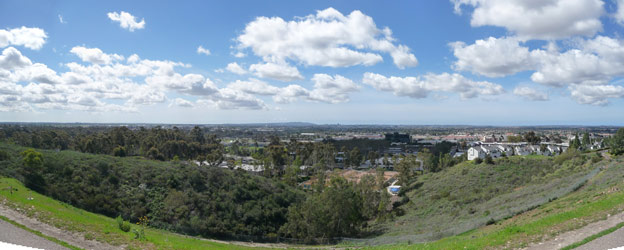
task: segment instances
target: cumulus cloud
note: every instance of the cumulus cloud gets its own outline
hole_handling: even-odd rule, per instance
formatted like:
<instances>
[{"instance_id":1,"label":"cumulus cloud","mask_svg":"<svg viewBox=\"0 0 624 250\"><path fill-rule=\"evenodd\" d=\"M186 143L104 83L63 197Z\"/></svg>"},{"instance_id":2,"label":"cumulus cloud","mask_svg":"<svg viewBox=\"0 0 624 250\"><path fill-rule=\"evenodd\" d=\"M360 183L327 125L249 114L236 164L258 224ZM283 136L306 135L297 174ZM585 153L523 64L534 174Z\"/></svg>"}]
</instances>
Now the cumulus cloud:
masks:
<instances>
[{"instance_id":1,"label":"cumulus cloud","mask_svg":"<svg viewBox=\"0 0 624 250\"><path fill-rule=\"evenodd\" d=\"M532 51L535 57L539 58L540 64L536 71L531 75L531 79L535 82L550 86L562 87L571 84L575 84L598 85L605 84L615 77L624 75L624 42L616 39L602 36L598 36L593 39L588 40L584 40L578 43L578 48L571 49L562 53L554 51L544 51L542 50Z\"/></svg>"},{"instance_id":2,"label":"cumulus cloud","mask_svg":"<svg viewBox=\"0 0 624 250\"><path fill-rule=\"evenodd\" d=\"M123 112L136 112L141 105L150 105L166 102L168 94L174 92L181 95L196 96L201 104L210 103L212 107L222 109L268 109L267 105L261 100L250 94L237 89L218 88L210 79L198 74L180 74L176 68L191 66L180 62L141 59L138 55L131 55L124 61L124 57L106 53L96 48L75 47L71 51L88 64L73 62L65 64L68 71L60 74L40 63L33 63L17 49L10 47L5 49L0 56L0 111L22 111L42 109L73 110L96 112L118 111ZM187 102L175 99L169 104L176 106L188 106ZM114 104L110 100L126 101L122 104Z\"/></svg>"},{"instance_id":3,"label":"cumulus cloud","mask_svg":"<svg viewBox=\"0 0 624 250\"><path fill-rule=\"evenodd\" d=\"M257 76L263 78L268 78L286 82L292 81L299 80L303 79L303 77L300 73L297 68L292 66L281 63L260 63L251 65L249 69Z\"/></svg>"},{"instance_id":4,"label":"cumulus cloud","mask_svg":"<svg viewBox=\"0 0 624 250\"><path fill-rule=\"evenodd\" d=\"M66 24L67 23L64 19L62 15L59 14L58 16L60 24L61 23L62 24Z\"/></svg>"},{"instance_id":5,"label":"cumulus cloud","mask_svg":"<svg viewBox=\"0 0 624 250\"><path fill-rule=\"evenodd\" d=\"M102 52L99 48L88 48L80 46L76 46L71 49L70 52L78 56L81 60L85 62L89 62L95 64L109 64L114 61L124 60L124 57L116 54L106 54Z\"/></svg>"},{"instance_id":6,"label":"cumulus cloud","mask_svg":"<svg viewBox=\"0 0 624 250\"><path fill-rule=\"evenodd\" d=\"M604 14L603 1L599 0L580 0L576 1L564 0L545 0L541 1L529 0L510 0L506 1L494 0L450 0L454 4L456 13L461 13L463 4L474 8L471 18L471 26L476 27L492 25L505 28L524 40L537 39L559 39L574 36L592 36L598 32L602 31L602 24L599 18Z\"/></svg>"},{"instance_id":7,"label":"cumulus cloud","mask_svg":"<svg viewBox=\"0 0 624 250\"><path fill-rule=\"evenodd\" d=\"M310 92L302 86L298 85L289 85L285 87L279 87L271 85L266 82L257 79L251 78L246 81L238 80L229 84L227 88L239 91L250 94L269 96L272 96L273 100L278 103L290 103L295 101L301 97L309 97Z\"/></svg>"},{"instance_id":8,"label":"cumulus cloud","mask_svg":"<svg viewBox=\"0 0 624 250\"><path fill-rule=\"evenodd\" d=\"M247 74L247 70L246 70L241 66L237 63L235 62L231 62L233 63L229 63L226 67L226 71L227 69L228 71L236 74L241 75Z\"/></svg>"},{"instance_id":9,"label":"cumulus cloud","mask_svg":"<svg viewBox=\"0 0 624 250\"><path fill-rule=\"evenodd\" d=\"M142 18L140 22L137 22L137 18L135 17L129 13L124 11L119 12L121 13L115 12L111 12L107 13L108 18L112 20L113 21L118 22L122 28L126 29L132 32L137 29L143 29L145 25L145 20L143 19Z\"/></svg>"},{"instance_id":10,"label":"cumulus cloud","mask_svg":"<svg viewBox=\"0 0 624 250\"><path fill-rule=\"evenodd\" d=\"M257 79L251 78L248 81L238 80L229 84L227 88L244 92L249 94L266 95L276 95L282 90L278 87L276 87Z\"/></svg>"},{"instance_id":11,"label":"cumulus cloud","mask_svg":"<svg viewBox=\"0 0 624 250\"><path fill-rule=\"evenodd\" d=\"M518 39L514 38L498 38L490 37L486 40L478 40L473 44L467 45L463 42L455 42L450 44L457 61L453 64L454 70L469 71L490 77L500 77L517 73L522 71L529 70L534 68L535 63L527 47L520 46Z\"/></svg>"},{"instance_id":12,"label":"cumulus cloud","mask_svg":"<svg viewBox=\"0 0 624 250\"><path fill-rule=\"evenodd\" d=\"M35 50L39 50L45 44L47 36L44 30L39 28L30 28L22 26L23 27L8 30L0 29L0 48L5 47L10 45L23 46L27 48Z\"/></svg>"},{"instance_id":13,"label":"cumulus cloud","mask_svg":"<svg viewBox=\"0 0 624 250\"><path fill-rule=\"evenodd\" d=\"M357 10L346 16L333 8L317 11L316 15L312 15L287 21L279 17L259 17L247 24L242 34L237 37L239 49L250 48L255 55L262 57L265 62L284 64L287 59L307 65L335 67L344 67L358 65L371 66L384 60L379 52L389 53L397 67L402 68L416 66L418 61L407 46L394 44L394 39L389 28L378 29L372 18Z\"/></svg>"},{"instance_id":14,"label":"cumulus cloud","mask_svg":"<svg viewBox=\"0 0 624 250\"><path fill-rule=\"evenodd\" d=\"M545 101L549 100L549 98L547 94L536 90L534 88L524 87L517 87L513 90L513 94L524 98L528 100L535 101Z\"/></svg>"},{"instance_id":15,"label":"cumulus cloud","mask_svg":"<svg viewBox=\"0 0 624 250\"><path fill-rule=\"evenodd\" d=\"M502 86L500 85L485 81L474 81L466 78L461 75L448 73L436 74L429 73L421 77L396 77L394 76L388 77L378 74L368 72L363 75L363 82L380 91L392 92L397 96L405 96L413 98L424 98L428 96L430 92L437 91L458 93L462 99L474 98L480 95L498 95L505 92Z\"/></svg>"},{"instance_id":16,"label":"cumulus cloud","mask_svg":"<svg viewBox=\"0 0 624 250\"><path fill-rule=\"evenodd\" d=\"M204 48L200 45L197 49L198 50L196 50L198 54L211 55L211 54L210 50Z\"/></svg>"},{"instance_id":17,"label":"cumulus cloud","mask_svg":"<svg viewBox=\"0 0 624 250\"><path fill-rule=\"evenodd\" d=\"M610 85L573 85L569 87L571 91L571 97L576 101L581 104L586 104L602 106L609 104L608 98L624 98L624 87L620 86Z\"/></svg>"},{"instance_id":18,"label":"cumulus cloud","mask_svg":"<svg viewBox=\"0 0 624 250\"><path fill-rule=\"evenodd\" d=\"M217 108L229 110L230 109L244 109L255 110L268 109L267 105L261 100L253 96L237 90L226 88L220 89L218 97L213 99L210 99L209 102L213 103Z\"/></svg>"},{"instance_id":19,"label":"cumulus cloud","mask_svg":"<svg viewBox=\"0 0 624 250\"><path fill-rule=\"evenodd\" d=\"M8 47L2 51L2 53L0 56L0 69L10 70L18 68L22 68L26 66L32 65L32 62L26 57L22 55L20 51L12 47Z\"/></svg>"},{"instance_id":20,"label":"cumulus cloud","mask_svg":"<svg viewBox=\"0 0 624 250\"><path fill-rule=\"evenodd\" d=\"M169 107L193 107L193 103L187 100L180 98L175 98L169 105Z\"/></svg>"},{"instance_id":21,"label":"cumulus cloud","mask_svg":"<svg viewBox=\"0 0 624 250\"><path fill-rule=\"evenodd\" d=\"M613 16L618 24L623 25L624 25L624 0L617 0L617 9Z\"/></svg>"},{"instance_id":22,"label":"cumulus cloud","mask_svg":"<svg viewBox=\"0 0 624 250\"><path fill-rule=\"evenodd\" d=\"M350 100L348 94L359 90L359 86L351 80L340 75L336 75L332 76L325 74L315 74L312 79L314 83L314 88L309 95L309 99L319 101L330 103L337 103L346 102Z\"/></svg>"}]
</instances>

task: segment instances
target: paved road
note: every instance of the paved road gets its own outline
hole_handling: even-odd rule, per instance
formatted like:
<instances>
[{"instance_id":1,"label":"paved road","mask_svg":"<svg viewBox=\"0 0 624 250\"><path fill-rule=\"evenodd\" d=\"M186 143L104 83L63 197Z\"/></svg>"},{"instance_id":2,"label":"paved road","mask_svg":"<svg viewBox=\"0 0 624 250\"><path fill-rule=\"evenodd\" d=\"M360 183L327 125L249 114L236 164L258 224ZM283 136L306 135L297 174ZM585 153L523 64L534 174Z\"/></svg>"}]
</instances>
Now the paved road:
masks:
<instances>
[{"instance_id":1,"label":"paved road","mask_svg":"<svg viewBox=\"0 0 624 250\"><path fill-rule=\"evenodd\" d=\"M51 250L70 250L67 248L59 245L53 242L38 236L27 231L17 227L3 220L0 220L0 241L25 246L42 249Z\"/></svg>"},{"instance_id":2,"label":"paved road","mask_svg":"<svg viewBox=\"0 0 624 250\"><path fill-rule=\"evenodd\" d=\"M575 249L582 250L594 250L611 249L624 246L624 228L620 228L612 233L599 238L577 248Z\"/></svg>"}]
</instances>

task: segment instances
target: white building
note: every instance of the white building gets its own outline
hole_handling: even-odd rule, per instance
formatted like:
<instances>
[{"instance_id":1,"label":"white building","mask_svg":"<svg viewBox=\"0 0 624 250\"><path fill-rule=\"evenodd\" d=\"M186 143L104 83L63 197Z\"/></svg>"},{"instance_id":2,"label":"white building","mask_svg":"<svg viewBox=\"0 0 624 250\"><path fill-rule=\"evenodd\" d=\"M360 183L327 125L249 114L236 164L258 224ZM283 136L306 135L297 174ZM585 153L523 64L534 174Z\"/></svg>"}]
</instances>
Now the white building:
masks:
<instances>
[{"instance_id":1,"label":"white building","mask_svg":"<svg viewBox=\"0 0 624 250\"><path fill-rule=\"evenodd\" d=\"M488 155L489 155L493 158L497 158L501 157L503 151L498 147L494 146L481 145L479 146L471 147L467 152L468 154L467 159L469 160L473 160L477 158L484 158Z\"/></svg>"}]
</instances>

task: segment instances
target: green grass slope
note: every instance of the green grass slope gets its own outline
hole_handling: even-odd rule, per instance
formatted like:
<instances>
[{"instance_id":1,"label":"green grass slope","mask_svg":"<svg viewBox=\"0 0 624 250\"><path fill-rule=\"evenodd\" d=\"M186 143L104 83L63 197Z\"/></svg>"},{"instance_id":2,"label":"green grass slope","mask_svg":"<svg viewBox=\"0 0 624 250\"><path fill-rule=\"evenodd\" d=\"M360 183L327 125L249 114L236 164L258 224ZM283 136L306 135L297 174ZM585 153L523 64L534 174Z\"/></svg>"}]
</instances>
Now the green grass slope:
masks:
<instances>
[{"instance_id":1,"label":"green grass slope","mask_svg":"<svg viewBox=\"0 0 624 250\"><path fill-rule=\"evenodd\" d=\"M119 229L114 219L82 210L37 193L28 189L15 179L9 178L0 178L0 202L6 206L23 211L29 216L56 227L68 231L81 233L84 237L117 246L124 245L129 249L252 249L248 247L236 245L225 244L197 238L184 236L166 231L149 228L146 229L146 240L136 240L131 232L124 232ZM9 193L9 187L14 189L13 193ZM139 227L133 224L133 228Z\"/></svg>"},{"instance_id":2,"label":"green grass slope","mask_svg":"<svg viewBox=\"0 0 624 250\"><path fill-rule=\"evenodd\" d=\"M398 242L367 248L370 249L479 249L520 248L525 247L532 243L550 239L561 233L576 229L596 221L606 219L611 215L623 212L624 208L624 184L622 180L624 176L624 157L596 162L581 162L582 156L572 161L578 161L574 164L579 168L599 169L589 171L591 177L582 186L574 188L570 193L550 202L544 204L534 209L507 219L498 221L493 224L456 235L425 243L418 243L407 238Z\"/></svg>"},{"instance_id":3,"label":"green grass slope","mask_svg":"<svg viewBox=\"0 0 624 250\"><path fill-rule=\"evenodd\" d=\"M553 157L535 156L522 157L516 156L497 160L495 165L477 164L466 162L437 173L429 173L419 177L418 181L410 186L403 200L405 204L399 207L405 214L385 223L376 224L377 229L384 232L381 236L360 241L365 244L387 244L395 242L426 242L460 234L519 214L561 197L577 189L599 172L598 168L588 157L580 156L567 161L555 161Z\"/></svg>"}]
</instances>

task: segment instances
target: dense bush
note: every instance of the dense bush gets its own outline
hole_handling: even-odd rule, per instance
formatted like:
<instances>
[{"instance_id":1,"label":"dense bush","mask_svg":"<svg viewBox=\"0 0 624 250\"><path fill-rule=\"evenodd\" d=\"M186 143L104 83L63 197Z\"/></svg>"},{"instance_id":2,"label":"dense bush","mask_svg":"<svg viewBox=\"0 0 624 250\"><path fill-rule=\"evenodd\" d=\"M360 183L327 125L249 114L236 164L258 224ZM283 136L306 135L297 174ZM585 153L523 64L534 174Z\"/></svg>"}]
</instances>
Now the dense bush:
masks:
<instances>
[{"instance_id":1,"label":"dense bush","mask_svg":"<svg viewBox=\"0 0 624 250\"><path fill-rule=\"evenodd\" d=\"M41 193L83 209L113 217L120 215L133 221L143 216L148 216L151 226L194 235L218 237L227 237L237 235L263 236L277 233L279 228L286 222L286 214L291 203L303 200L303 193L274 180L252 175L246 172L204 166L200 167L183 161L177 163L153 161L130 157L123 158L101 155L86 154L70 151L31 151L24 152L22 157L13 157L4 168L0 168L0 174L16 177ZM16 146L0 143L0 149L16 156L27 149Z\"/></svg>"},{"instance_id":2,"label":"dense bush","mask_svg":"<svg viewBox=\"0 0 624 250\"><path fill-rule=\"evenodd\" d=\"M118 228L124 232L129 232L131 228L131 226L129 222L122 220L124 219L120 216L119 215L116 219L117 225L118 223Z\"/></svg>"}]
</instances>

